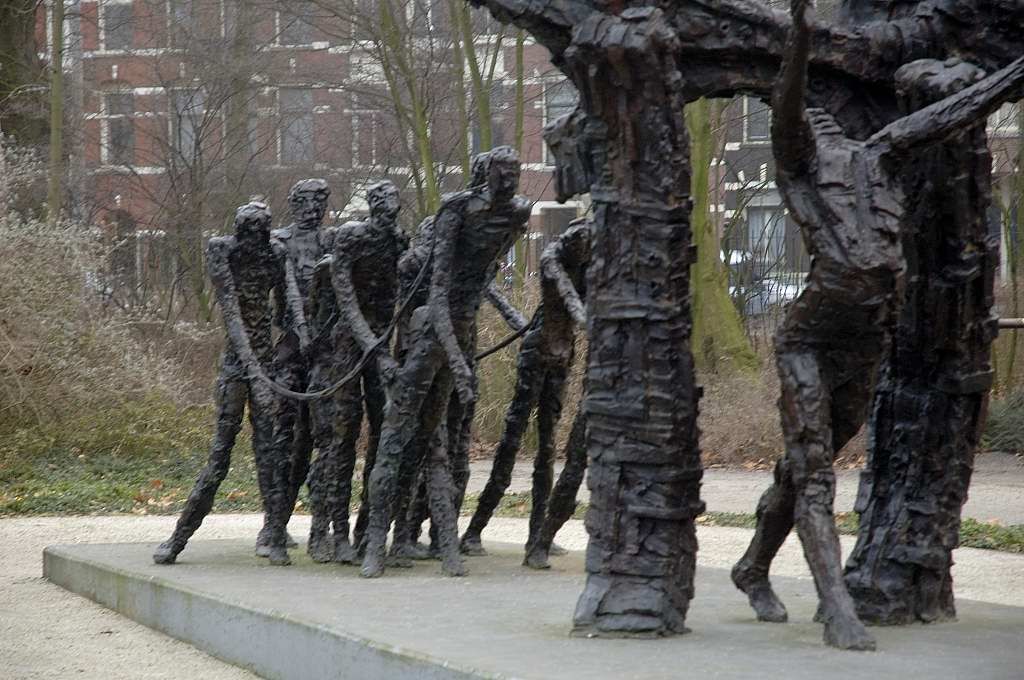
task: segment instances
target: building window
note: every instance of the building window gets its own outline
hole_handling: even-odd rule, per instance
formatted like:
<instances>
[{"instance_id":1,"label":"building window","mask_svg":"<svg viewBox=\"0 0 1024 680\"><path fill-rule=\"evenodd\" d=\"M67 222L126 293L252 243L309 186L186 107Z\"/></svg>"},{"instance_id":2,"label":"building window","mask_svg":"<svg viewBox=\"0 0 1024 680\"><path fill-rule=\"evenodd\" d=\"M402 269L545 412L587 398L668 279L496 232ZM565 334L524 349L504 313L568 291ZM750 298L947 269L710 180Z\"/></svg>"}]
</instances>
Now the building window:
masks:
<instances>
[{"instance_id":1,"label":"building window","mask_svg":"<svg viewBox=\"0 0 1024 680\"><path fill-rule=\"evenodd\" d=\"M104 50L126 50L132 48L134 31L133 12L133 3L116 3L106 2L101 5L101 30Z\"/></svg>"},{"instance_id":2,"label":"building window","mask_svg":"<svg viewBox=\"0 0 1024 680\"><path fill-rule=\"evenodd\" d=\"M196 9L194 0L168 0L168 34L169 46L177 48L184 47L194 37L198 24L196 16Z\"/></svg>"},{"instance_id":3,"label":"building window","mask_svg":"<svg viewBox=\"0 0 1024 680\"><path fill-rule=\"evenodd\" d=\"M303 1L289 3L289 9L284 11L278 11L279 33L279 44L284 45L304 45L312 43L313 9L311 2Z\"/></svg>"},{"instance_id":4,"label":"building window","mask_svg":"<svg viewBox=\"0 0 1024 680\"><path fill-rule=\"evenodd\" d=\"M785 266L786 219L781 206L748 206L746 210L747 216L748 240L749 252L753 255L757 268L761 270L762 274Z\"/></svg>"},{"instance_id":5,"label":"building window","mask_svg":"<svg viewBox=\"0 0 1024 680\"><path fill-rule=\"evenodd\" d=\"M104 128L101 133L105 139L102 150L104 156L103 162L108 165L131 166L134 160L134 101L132 93L106 93L103 97L103 118Z\"/></svg>"},{"instance_id":6,"label":"building window","mask_svg":"<svg viewBox=\"0 0 1024 680\"><path fill-rule=\"evenodd\" d=\"M313 93L311 89L289 88L280 88L279 93L279 109L282 121L281 134L281 164L292 164L310 162L314 160L313 147Z\"/></svg>"},{"instance_id":7,"label":"building window","mask_svg":"<svg viewBox=\"0 0 1024 680\"><path fill-rule=\"evenodd\" d=\"M173 90L171 97L172 108L171 117L173 148L177 157L189 163L197 157L199 153L202 139L205 108L205 92L201 89Z\"/></svg>"},{"instance_id":8,"label":"building window","mask_svg":"<svg viewBox=\"0 0 1024 680\"><path fill-rule=\"evenodd\" d=\"M744 119L744 142L763 142L770 140L771 108L759 99L751 97L744 97L744 103L745 112Z\"/></svg>"},{"instance_id":9,"label":"building window","mask_svg":"<svg viewBox=\"0 0 1024 680\"><path fill-rule=\"evenodd\" d=\"M562 80L545 84L543 93L544 103L544 118L543 122L545 126L563 115L570 113L575 109L578 101L578 93L572 84L567 80ZM554 156L549 152L546 144L543 144L545 163L550 166L555 166Z\"/></svg>"}]
</instances>

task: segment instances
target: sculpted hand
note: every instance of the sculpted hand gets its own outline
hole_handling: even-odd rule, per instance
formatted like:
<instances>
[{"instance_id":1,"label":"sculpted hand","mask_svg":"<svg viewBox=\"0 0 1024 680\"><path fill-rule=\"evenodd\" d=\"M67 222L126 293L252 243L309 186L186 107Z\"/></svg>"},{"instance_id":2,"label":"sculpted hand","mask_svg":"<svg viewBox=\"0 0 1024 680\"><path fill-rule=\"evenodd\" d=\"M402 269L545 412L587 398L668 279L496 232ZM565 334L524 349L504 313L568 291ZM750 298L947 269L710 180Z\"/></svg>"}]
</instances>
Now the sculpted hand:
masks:
<instances>
[{"instance_id":1,"label":"sculpted hand","mask_svg":"<svg viewBox=\"0 0 1024 680\"><path fill-rule=\"evenodd\" d=\"M392 384L398 376L399 366L392 356L386 353L381 353L378 358L378 368L380 372L382 380L387 384Z\"/></svg>"},{"instance_id":2,"label":"sculpted hand","mask_svg":"<svg viewBox=\"0 0 1024 680\"><path fill-rule=\"evenodd\" d=\"M465 361L461 361L453 370L454 375L455 387L460 403L464 405L470 404L475 398L475 377Z\"/></svg>"}]
</instances>

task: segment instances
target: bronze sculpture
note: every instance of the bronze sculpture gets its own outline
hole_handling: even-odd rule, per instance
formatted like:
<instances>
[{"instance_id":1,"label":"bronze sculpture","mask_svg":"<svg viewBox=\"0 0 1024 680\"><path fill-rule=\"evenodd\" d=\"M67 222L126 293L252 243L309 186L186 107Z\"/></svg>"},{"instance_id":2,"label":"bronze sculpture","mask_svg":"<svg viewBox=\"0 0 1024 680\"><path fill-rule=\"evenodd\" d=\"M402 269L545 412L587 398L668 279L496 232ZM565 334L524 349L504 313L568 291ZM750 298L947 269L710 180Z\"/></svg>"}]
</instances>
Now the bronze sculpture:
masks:
<instances>
[{"instance_id":1,"label":"bronze sculpture","mask_svg":"<svg viewBox=\"0 0 1024 680\"><path fill-rule=\"evenodd\" d=\"M529 202L514 194L519 178L519 159L510 147L498 147L487 154L487 184L474 187L446 199L435 221L431 284L427 303L414 312L406 359L397 377L386 411L378 452L370 482L370 509L366 538L366 547L361 572L366 577L380 576L385 568L385 546L403 453L419 431L430 433L427 457L429 464L428 490L431 515L438 528L439 545L444 572L455 576L465 573L459 553L454 502L454 487L448 467L447 438L445 423L449 396L454 386L460 402L467 405L476 392L466 355L471 346L476 313L489 281L495 259L506 251L522 232L529 213Z\"/></svg>"},{"instance_id":2,"label":"bronze sculpture","mask_svg":"<svg viewBox=\"0 0 1024 680\"><path fill-rule=\"evenodd\" d=\"M270 239L270 212L263 203L249 203L239 208L234 219L235 235L210 239L207 251L207 267L224 319L228 342L222 353L220 375L218 379L216 427L209 459L190 494L171 537L157 548L152 558L159 564L172 564L211 509L217 489L228 472L230 454L241 426L244 408L248 404L260 489L268 516L264 531L268 555L273 564L286 564L288 560L285 543L282 505L287 501L287 488L282 485L279 451L273 445L275 398L266 385L254 377L256 366L270 367L272 360L270 293L284 287L284 251Z\"/></svg>"},{"instance_id":3,"label":"bronze sculpture","mask_svg":"<svg viewBox=\"0 0 1024 680\"><path fill-rule=\"evenodd\" d=\"M376 359L364 368L361 381L355 380L327 399L332 405L319 416L316 429L323 444L309 475L310 497L313 522L308 548L315 561L354 562L357 556L349 537L349 506L358 439L364 414L363 403L365 398L369 432L364 469L372 471L385 403L384 384L393 380L398 368L395 361L386 350L376 348L379 338L391 321L397 294L397 267L399 258L407 246L406 238L396 221L400 209L398 188L386 179L367 188L370 216L367 221L343 224L334 234L332 255L321 264L330 268L334 305L339 318L332 328L332 367L329 375L323 376L321 387L348 373L365 354L373 353ZM332 542L327 540L328 528L333 529Z\"/></svg>"}]
</instances>

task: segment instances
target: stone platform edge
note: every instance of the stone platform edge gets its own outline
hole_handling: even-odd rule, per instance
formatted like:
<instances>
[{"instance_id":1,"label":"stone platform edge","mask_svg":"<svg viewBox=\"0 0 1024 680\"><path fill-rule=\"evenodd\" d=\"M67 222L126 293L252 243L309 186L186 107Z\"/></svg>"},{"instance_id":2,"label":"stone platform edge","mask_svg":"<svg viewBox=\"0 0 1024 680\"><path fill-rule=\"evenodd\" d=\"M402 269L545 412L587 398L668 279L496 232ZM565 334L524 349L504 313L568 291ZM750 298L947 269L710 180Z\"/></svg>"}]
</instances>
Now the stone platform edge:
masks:
<instances>
[{"instance_id":1,"label":"stone platform edge","mask_svg":"<svg viewBox=\"0 0 1024 680\"><path fill-rule=\"evenodd\" d=\"M397 680L501 680L509 677L456 666L446 661L356 636L276 611L258 609L177 585L159 577L141 575L70 554L61 546L50 546L43 550L43 577L51 582L142 624L185 642L221 660L248 670L270 680L289 680L326 676L325 669L334 677L343 679L390 678Z\"/></svg>"}]
</instances>

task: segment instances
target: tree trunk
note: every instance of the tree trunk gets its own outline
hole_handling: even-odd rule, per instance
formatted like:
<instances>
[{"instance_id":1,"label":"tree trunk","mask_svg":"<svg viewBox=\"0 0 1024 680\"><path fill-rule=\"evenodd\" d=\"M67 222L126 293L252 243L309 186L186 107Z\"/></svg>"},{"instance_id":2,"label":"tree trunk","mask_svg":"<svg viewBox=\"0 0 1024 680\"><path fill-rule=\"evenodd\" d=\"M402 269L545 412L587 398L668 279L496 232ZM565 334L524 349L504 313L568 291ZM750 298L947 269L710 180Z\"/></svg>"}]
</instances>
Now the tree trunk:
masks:
<instances>
[{"instance_id":1,"label":"tree trunk","mask_svg":"<svg viewBox=\"0 0 1024 680\"><path fill-rule=\"evenodd\" d=\"M63 0L56 0L52 5L52 14L51 29L52 33L50 91L50 140L47 203L48 220L52 224L57 224L63 206L62 193L62 183L64 171L63 144L64 86L63 63L64 11Z\"/></svg>"},{"instance_id":2,"label":"tree trunk","mask_svg":"<svg viewBox=\"0 0 1024 680\"><path fill-rule=\"evenodd\" d=\"M693 309L693 329L691 347L701 368L713 371L723 368L745 371L757 369L758 362L744 330L738 313L728 293L728 272L720 257L720 237L710 215L710 196L709 173L715 147L712 120L713 103L706 98L687 104L685 113L691 144L693 212L691 216L693 239L697 253L692 279Z\"/></svg>"},{"instance_id":3,"label":"tree trunk","mask_svg":"<svg viewBox=\"0 0 1024 680\"><path fill-rule=\"evenodd\" d=\"M595 228L592 262L588 272L589 389L585 400L591 500L585 523L590 537L586 560L587 582L574 614L576 634L614 636L652 636L682 633L693 586L696 551L694 519L704 509L699 497L701 470L696 422L698 393L690 350L689 267L691 262L688 139L681 114L680 76L671 55L672 37L659 10L632 8L626 17L595 15L578 26L573 46L566 53L567 70L580 91L589 120L584 131L597 171L591 190Z\"/></svg>"},{"instance_id":4,"label":"tree trunk","mask_svg":"<svg viewBox=\"0 0 1024 680\"><path fill-rule=\"evenodd\" d=\"M29 146L45 144L48 131L44 108L41 104L41 91L45 91L44 67L38 55L39 47L36 43L35 30L37 0L16 0L0 3L0 88L0 131L15 138L19 144Z\"/></svg>"}]
</instances>

